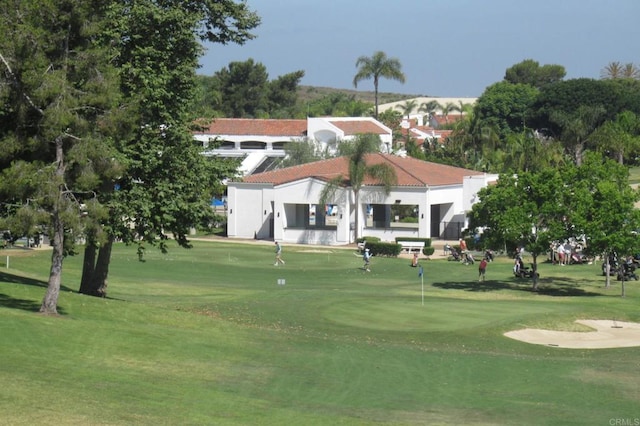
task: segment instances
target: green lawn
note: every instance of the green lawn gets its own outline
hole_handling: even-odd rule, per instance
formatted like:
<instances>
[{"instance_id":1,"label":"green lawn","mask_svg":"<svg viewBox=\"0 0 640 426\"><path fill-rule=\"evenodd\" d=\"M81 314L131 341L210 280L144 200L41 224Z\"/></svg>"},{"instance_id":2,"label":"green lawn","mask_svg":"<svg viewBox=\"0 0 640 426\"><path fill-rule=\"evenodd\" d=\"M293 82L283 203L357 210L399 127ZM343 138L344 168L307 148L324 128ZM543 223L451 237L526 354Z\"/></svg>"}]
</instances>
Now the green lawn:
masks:
<instances>
[{"instance_id":1,"label":"green lawn","mask_svg":"<svg viewBox=\"0 0 640 426\"><path fill-rule=\"evenodd\" d=\"M629 171L629 182L632 184L636 184L640 183L640 167L631 167Z\"/></svg>"},{"instance_id":2,"label":"green lawn","mask_svg":"<svg viewBox=\"0 0 640 426\"><path fill-rule=\"evenodd\" d=\"M414 424L551 425L607 425L640 418L640 348L575 350L522 343L502 336L505 331L527 327L577 329L574 319L610 319L640 322L640 283L627 283L626 298L620 298L620 284L605 290L599 264L561 267L543 263L541 292L531 293L529 282L512 278L510 259L499 259L488 266L486 283L477 283L477 268L443 260L424 260L424 306L422 302L422 281L408 259L373 258L371 273L363 272L361 259L350 250L284 246L285 267L273 267L273 246L196 241L192 250L173 248L166 255L149 250L145 262L139 263L133 247L115 246L107 300L76 294L82 258L66 258L58 318L37 314L46 286L50 253L0 249L0 424L219 425L406 425Z\"/></svg>"}]
</instances>

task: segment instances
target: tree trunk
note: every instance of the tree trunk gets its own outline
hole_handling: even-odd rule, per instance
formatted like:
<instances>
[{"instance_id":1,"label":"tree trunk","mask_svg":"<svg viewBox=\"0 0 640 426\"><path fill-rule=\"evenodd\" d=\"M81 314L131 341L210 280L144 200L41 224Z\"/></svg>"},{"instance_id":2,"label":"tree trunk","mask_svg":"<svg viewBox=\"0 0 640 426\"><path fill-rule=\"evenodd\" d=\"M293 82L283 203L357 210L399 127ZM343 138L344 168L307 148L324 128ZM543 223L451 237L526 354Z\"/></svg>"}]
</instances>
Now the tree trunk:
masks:
<instances>
[{"instance_id":1,"label":"tree trunk","mask_svg":"<svg viewBox=\"0 0 640 426\"><path fill-rule=\"evenodd\" d=\"M532 286L532 290L537 292L538 288L538 283L537 262L537 255L533 254L532 257L533 257L532 270L532 281L533 279Z\"/></svg>"},{"instance_id":2,"label":"tree trunk","mask_svg":"<svg viewBox=\"0 0 640 426\"><path fill-rule=\"evenodd\" d=\"M605 289L609 289L610 287L611 268L610 259L610 254L607 252L605 252Z\"/></svg>"},{"instance_id":3,"label":"tree trunk","mask_svg":"<svg viewBox=\"0 0 640 426\"><path fill-rule=\"evenodd\" d=\"M63 195L64 188L61 184L58 190L57 198L54 203L52 214L53 244L52 258L47 290L44 297L40 308L40 312L46 314L57 314L57 304L61 283L62 266L64 258L64 223L61 217L61 211L64 202ZM56 163L56 168L55 175L61 182L65 171L63 144L63 140L61 136L55 139Z\"/></svg>"},{"instance_id":4,"label":"tree trunk","mask_svg":"<svg viewBox=\"0 0 640 426\"><path fill-rule=\"evenodd\" d=\"M84 252L82 276L80 286L79 293L88 295L92 295L92 288L91 284L95 273L95 267L97 247L94 238L88 235L87 237L87 241Z\"/></svg>"},{"instance_id":5,"label":"tree trunk","mask_svg":"<svg viewBox=\"0 0 640 426\"><path fill-rule=\"evenodd\" d=\"M103 244L100 248L92 282L92 295L100 297L106 297L107 295L108 275L111 255L114 237L110 235L108 241Z\"/></svg>"},{"instance_id":6,"label":"tree trunk","mask_svg":"<svg viewBox=\"0 0 640 426\"><path fill-rule=\"evenodd\" d=\"M374 91L375 111L375 118L377 121L379 113L378 96L378 81L377 77L374 77Z\"/></svg>"},{"instance_id":7,"label":"tree trunk","mask_svg":"<svg viewBox=\"0 0 640 426\"><path fill-rule=\"evenodd\" d=\"M46 314L57 314L57 304L61 283L62 266L64 257L63 247L64 243L64 227L59 215L56 211L53 218L53 249L52 258L47 290L44 297L40 308L40 312Z\"/></svg>"},{"instance_id":8,"label":"tree trunk","mask_svg":"<svg viewBox=\"0 0 640 426\"><path fill-rule=\"evenodd\" d=\"M83 270L80 293L92 296L101 297L106 297L106 290L108 282L108 274L111 254L114 238L110 237L108 241L98 248L94 240L88 241L85 250L85 256L83 264Z\"/></svg>"},{"instance_id":9,"label":"tree trunk","mask_svg":"<svg viewBox=\"0 0 640 426\"><path fill-rule=\"evenodd\" d=\"M360 208L359 203L359 192L354 190L354 206L355 206L354 210L355 218L354 216L355 230L355 235L356 243L359 238L360 238L359 219Z\"/></svg>"},{"instance_id":10,"label":"tree trunk","mask_svg":"<svg viewBox=\"0 0 640 426\"><path fill-rule=\"evenodd\" d=\"M578 167L582 165L583 153L583 143L577 143L575 147L574 148L574 153L575 163Z\"/></svg>"}]
</instances>

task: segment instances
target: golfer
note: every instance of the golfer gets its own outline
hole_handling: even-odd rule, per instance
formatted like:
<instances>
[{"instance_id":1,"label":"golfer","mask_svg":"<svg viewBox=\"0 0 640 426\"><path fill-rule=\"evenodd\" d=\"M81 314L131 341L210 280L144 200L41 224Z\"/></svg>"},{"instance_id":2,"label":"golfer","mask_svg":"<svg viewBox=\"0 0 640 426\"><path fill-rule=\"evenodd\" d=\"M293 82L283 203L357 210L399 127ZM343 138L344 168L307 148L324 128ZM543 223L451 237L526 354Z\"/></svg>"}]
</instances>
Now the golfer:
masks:
<instances>
[{"instance_id":1,"label":"golfer","mask_svg":"<svg viewBox=\"0 0 640 426\"><path fill-rule=\"evenodd\" d=\"M368 272L370 272L370 262L371 256L370 251L367 247L363 255L364 264L363 269Z\"/></svg>"},{"instance_id":2,"label":"golfer","mask_svg":"<svg viewBox=\"0 0 640 426\"><path fill-rule=\"evenodd\" d=\"M479 266L479 277L478 281L481 282L481 281L484 282L485 280L485 276L487 264L487 259L485 256L480 263Z\"/></svg>"},{"instance_id":3,"label":"golfer","mask_svg":"<svg viewBox=\"0 0 640 426\"><path fill-rule=\"evenodd\" d=\"M276 241L275 244L275 261L274 266L278 266L280 264L284 265L285 263L281 256L282 256L282 248L280 244Z\"/></svg>"}]
</instances>

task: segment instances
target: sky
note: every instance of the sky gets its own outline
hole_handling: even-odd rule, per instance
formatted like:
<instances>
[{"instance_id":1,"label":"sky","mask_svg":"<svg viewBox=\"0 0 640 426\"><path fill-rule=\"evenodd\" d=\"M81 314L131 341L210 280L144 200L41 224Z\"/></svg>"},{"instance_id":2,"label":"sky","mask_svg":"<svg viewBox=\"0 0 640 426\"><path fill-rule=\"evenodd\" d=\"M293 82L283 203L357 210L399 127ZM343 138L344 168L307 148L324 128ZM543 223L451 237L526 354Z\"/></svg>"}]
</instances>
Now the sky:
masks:
<instances>
[{"instance_id":1,"label":"sky","mask_svg":"<svg viewBox=\"0 0 640 426\"><path fill-rule=\"evenodd\" d=\"M503 79L506 69L526 59L533 59L541 65L550 64L565 66L566 78L599 78L602 69L612 62L640 64L640 25L636 24L640 16L640 0L307 0L247 0L247 5L261 17L262 23L253 32L257 37L241 45L207 44L198 73L211 76L231 62L252 59L266 67L270 80L301 69L306 73L299 84L342 89L354 89L353 78L357 71L356 60L362 56L371 57L377 50L399 60L406 79L405 84L381 77L378 91L424 96L453 97L479 97L488 86ZM356 90L373 91L373 79L359 82Z\"/></svg>"}]
</instances>

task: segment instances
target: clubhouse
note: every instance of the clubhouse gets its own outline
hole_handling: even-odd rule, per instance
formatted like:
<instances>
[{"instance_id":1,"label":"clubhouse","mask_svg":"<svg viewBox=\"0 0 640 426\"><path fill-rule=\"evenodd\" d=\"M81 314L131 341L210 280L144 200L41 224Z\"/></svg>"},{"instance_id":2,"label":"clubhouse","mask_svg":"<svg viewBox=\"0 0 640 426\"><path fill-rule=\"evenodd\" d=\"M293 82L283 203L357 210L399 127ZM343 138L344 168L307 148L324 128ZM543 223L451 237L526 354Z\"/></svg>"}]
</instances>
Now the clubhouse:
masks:
<instances>
[{"instance_id":1,"label":"clubhouse","mask_svg":"<svg viewBox=\"0 0 640 426\"><path fill-rule=\"evenodd\" d=\"M397 238L418 237L439 239L457 239L467 224L467 214L477 199L477 191L498 179L496 175L384 153L367 154L366 161L368 165L385 163L396 169L397 183L386 196L379 182L366 178L358 196L357 205L349 180L349 161L345 156L246 176L242 179L228 182L227 210L228 238L274 239L286 243L345 245L355 242L356 235L378 237L383 241L393 241ZM329 205L320 205L320 196L325 186L338 177L344 177Z\"/></svg>"}]
</instances>

